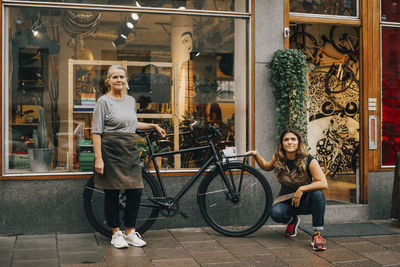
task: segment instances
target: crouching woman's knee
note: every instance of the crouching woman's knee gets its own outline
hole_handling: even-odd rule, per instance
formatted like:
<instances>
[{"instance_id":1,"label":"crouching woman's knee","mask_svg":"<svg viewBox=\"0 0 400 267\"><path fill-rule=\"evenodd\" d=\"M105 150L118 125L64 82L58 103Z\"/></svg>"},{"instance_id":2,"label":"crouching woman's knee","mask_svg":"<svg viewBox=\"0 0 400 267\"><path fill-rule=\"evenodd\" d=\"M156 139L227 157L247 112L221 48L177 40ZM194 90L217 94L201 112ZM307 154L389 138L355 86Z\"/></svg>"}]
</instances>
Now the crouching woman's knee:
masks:
<instances>
[{"instance_id":1,"label":"crouching woman's knee","mask_svg":"<svg viewBox=\"0 0 400 267\"><path fill-rule=\"evenodd\" d=\"M288 213L286 208L280 203L279 203L272 206L270 214L272 220L278 223L287 223L287 221L291 219L291 217Z\"/></svg>"}]
</instances>

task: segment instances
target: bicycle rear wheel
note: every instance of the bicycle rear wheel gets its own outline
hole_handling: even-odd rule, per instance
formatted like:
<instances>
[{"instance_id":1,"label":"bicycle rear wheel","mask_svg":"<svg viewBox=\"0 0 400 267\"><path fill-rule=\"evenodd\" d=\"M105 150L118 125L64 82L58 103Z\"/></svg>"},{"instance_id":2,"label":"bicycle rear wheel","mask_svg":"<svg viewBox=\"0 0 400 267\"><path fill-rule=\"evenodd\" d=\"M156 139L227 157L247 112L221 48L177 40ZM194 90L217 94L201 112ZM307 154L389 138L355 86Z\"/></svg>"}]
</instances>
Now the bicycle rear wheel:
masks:
<instances>
[{"instance_id":1,"label":"bicycle rear wheel","mask_svg":"<svg viewBox=\"0 0 400 267\"><path fill-rule=\"evenodd\" d=\"M198 192L198 202L202 216L211 227L218 232L225 235L235 237L244 236L252 233L259 229L268 219L272 203L272 193L271 188L266 178L257 170L251 166L240 163L223 164L223 169L234 191L233 195L230 194L219 172L216 168L204 178L201 183Z\"/></svg>"},{"instance_id":2,"label":"bicycle rear wheel","mask_svg":"<svg viewBox=\"0 0 400 267\"><path fill-rule=\"evenodd\" d=\"M84 210L89 222L95 230L108 237L112 237L112 229L107 224L104 214L104 193L103 189L95 188L93 177L88 180L83 193L84 205ZM148 173L143 171L142 173L144 188L142 194L139 212L136 223L136 231L142 234L150 228L154 223L160 210L152 204L148 199L149 197L156 198L161 196L161 190L155 178ZM122 222L121 228L123 228L123 221L126 204L126 195L122 189L119 196L120 221Z\"/></svg>"},{"instance_id":3,"label":"bicycle rear wheel","mask_svg":"<svg viewBox=\"0 0 400 267\"><path fill-rule=\"evenodd\" d=\"M311 34L304 32L297 32L290 37L290 48L301 50L306 56L306 61L311 61L315 60L315 58L318 52L318 44L316 40Z\"/></svg>"},{"instance_id":4,"label":"bicycle rear wheel","mask_svg":"<svg viewBox=\"0 0 400 267\"><path fill-rule=\"evenodd\" d=\"M354 56L358 56L359 40L359 29L354 27L337 26L333 26L330 31L330 39L332 44L337 51L341 53L354 53Z\"/></svg>"}]
</instances>

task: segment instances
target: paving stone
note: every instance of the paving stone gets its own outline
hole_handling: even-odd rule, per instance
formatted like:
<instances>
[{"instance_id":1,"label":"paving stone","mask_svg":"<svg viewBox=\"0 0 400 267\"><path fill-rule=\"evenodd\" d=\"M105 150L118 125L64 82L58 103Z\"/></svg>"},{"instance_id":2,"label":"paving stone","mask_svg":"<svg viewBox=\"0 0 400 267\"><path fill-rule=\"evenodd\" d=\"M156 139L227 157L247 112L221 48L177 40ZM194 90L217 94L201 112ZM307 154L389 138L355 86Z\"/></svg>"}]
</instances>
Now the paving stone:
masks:
<instances>
[{"instance_id":1,"label":"paving stone","mask_svg":"<svg viewBox=\"0 0 400 267\"><path fill-rule=\"evenodd\" d=\"M233 246L225 246L226 249L234 255L238 256L239 255L256 255L261 254L259 255L268 254L272 254L271 251L257 243L253 243L255 244L245 244Z\"/></svg>"},{"instance_id":2,"label":"paving stone","mask_svg":"<svg viewBox=\"0 0 400 267\"><path fill-rule=\"evenodd\" d=\"M0 266L4 266L6 267L10 266L11 260L11 258L0 258Z\"/></svg>"},{"instance_id":3,"label":"paving stone","mask_svg":"<svg viewBox=\"0 0 400 267\"><path fill-rule=\"evenodd\" d=\"M99 246L100 245L110 245L111 239L97 232L96 231L95 236L96 240Z\"/></svg>"},{"instance_id":4,"label":"paving stone","mask_svg":"<svg viewBox=\"0 0 400 267\"><path fill-rule=\"evenodd\" d=\"M36 249L43 248L41 249L50 248L55 248L56 246L56 241L54 237L52 238L43 238L43 239L39 236L33 239L29 238L30 239L21 239L18 237L16 244L16 249Z\"/></svg>"},{"instance_id":5,"label":"paving stone","mask_svg":"<svg viewBox=\"0 0 400 267\"><path fill-rule=\"evenodd\" d=\"M196 261L202 265L204 264L208 264L212 263L216 264L225 263L239 263L239 262L238 258L237 258L230 253L226 251L222 251L218 252L214 252L196 253L192 253L192 255Z\"/></svg>"},{"instance_id":6,"label":"paving stone","mask_svg":"<svg viewBox=\"0 0 400 267\"><path fill-rule=\"evenodd\" d=\"M0 248L5 248L14 247L15 242L16 238L17 237L14 236L10 237L0 237Z\"/></svg>"},{"instance_id":7,"label":"paving stone","mask_svg":"<svg viewBox=\"0 0 400 267\"><path fill-rule=\"evenodd\" d=\"M245 237L237 238L225 236L218 236L214 238L216 239L215 240L223 246L236 245L251 244L255 244L257 243L256 238L249 238Z\"/></svg>"},{"instance_id":8,"label":"paving stone","mask_svg":"<svg viewBox=\"0 0 400 267\"><path fill-rule=\"evenodd\" d=\"M315 255L311 255L313 256L303 258L287 259L283 259L283 261L287 263L291 266L295 267L299 267L320 266L335 266L327 261Z\"/></svg>"},{"instance_id":9,"label":"paving stone","mask_svg":"<svg viewBox=\"0 0 400 267\"><path fill-rule=\"evenodd\" d=\"M104 256L106 259L113 258L125 257L140 256L145 256L146 254L144 252L143 248L135 247L131 246L127 249L118 249L112 246L108 246L110 247L102 247L102 251Z\"/></svg>"},{"instance_id":10,"label":"paving stone","mask_svg":"<svg viewBox=\"0 0 400 267\"><path fill-rule=\"evenodd\" d=\"M192 257L186 252L184 248L168 248L170 249L164 248L160 248L155 249L149 248L150 249L145 248L144 250L148 257L149 257L153 260L158 260L179 259L191 259Z\"/></svg>"},{"instance_id":11,"label":"paving stone","mask_svg":"<svg viewBox=\"0 0 400 267\"><path fill-rule=\"evenodd\" d=\"M208 233L204 231L200 228L194 228L196 229L190 228L187 229L183 228L186 230L177 229L169 230L172 236L178 240L179 242L194 241L198 241L211 240L212 238Z\"/></svg>"},{"instance_id":12,"label":"paving stone","mask_svg":"<svg viewBox=\"0 0 400 267\"><path fill-rule=\"evenodd\" d=\"M400 244L391 244L387 245L383 245L384 247L394 251L400 252Z\"/></svg>"},{"instance_id":13,"label":"paving stone","mask_svg":"<svg viewBox=\"0 0 400 267\"><path fill-rule=\"evenodd\" d=\"M147 257L143 256L136 256L134 257L112 258L111 260L107 260L107 266L112 267L148 267L153 266L151 262Z\"/></svg>"},{"instance_id":14,"label":"paving stone","mask_svg":"<svg viewBox=\"0 0 400 267\"><path fill-rule=\"evenodd\" d=\"M394 235L375 236L363 237L363 238L375 243L382 245L395 244L400 244L400 234L396 234Z\"/></svg>"},{"instance_id":15,"label":"paving stone","mask_svg":"<svg viewBox=\"0 0 400 267\"><path fill-rule=\"evenodd\" d=\"M57 255L56 250L55 248L51 249L52 248L46 248L44 249L40 248L38 249L15 249L14 252L13 260L15 261L32 260L46 260L57 259Z\"/></svg>"},{"instance_id":16,"label":"paving stone","mask_svg":"<svg viewBox=\"0 0 400 267\"><path fill-rule=\"evenodd\" d=\"M142 235L143 239L147 240L158 239L166 239L173 238L171 234L168 230L149 230Z\"/></svg>"},{"instance_id":17,"label":"paving stone","mask_svg":"<svg viewBox=\"0 0 400 267\"><path fill-rule=\"evenodd\" d=\"M310 257L310 259L313 255L313 252L311 248L309 249L294 247L293 247L289 249L275 248L270 248L270 251L274 254L283 259L297 259Z\"/></svg>"},{"instance_id":18,"label":"paving stone","mask_svg":"<svg viewBox=\"0 0 400 267\"><path fill-rule=\"evenodd\" d=\"M379 251L383 251L387 250L387 249L372 242L368 241L367 242L355 243L344 243L343 246L355 252L359 253L374 252Z\"/></svg>"},{"instance_id":19,"label":"paving stone","mask_svg":"<svg viewBox=\"0 0 400 267\"><path fill-rule=\"evenodd\" d=\"M58 261L56 260L36 260L32 261L14 261L12 266L15 267L39 267L37 266L44 267L58 267Z\"/></svg>"},{"instance_id":20,"label":"paving stone","mask_svg":"<svg viewBox=\"0 0 400 267\"><path fill-rule=\"evenodd\" d=\"M334 250L330 249L325 250L327 251L319 251L314 253L316 253L321 257L327 260L332 263L348 261L353 261L365 259L365 257L361 255L347 249L338 249Z\"/></svg>"},{"instance_id":21,"label":"paving stone","mask_svg":"<svg viewBox=\"0 0 400 267\"><path fill-rule=\"evenodd\" d=\"M153 261L154 266L159 267L194 267L201 266L193 259L184 259L180 260L167 260Z\"/></svg>"},{"instance_id":22,"label":"paving stone","mask_svg":"<svg viewBox=\"0 0 400 267\"><path fill-rule=\"evenodd\" d=\"M12 255L13 249L14 248L10 247L8 248L0 248L0 259L10 259Z\"/></svg>"},{"instance_id":23,"label":"paving stone","mask_svg":"<svg viewBox=\"0 0 400 267\"><path fill-rule=\"evenodd\" d=\"M102 253L98 252L92 253L93 252L89 252L87 253L59 253L60 263L63 264L75 264L96 263L103 263L104 261L104 257Z\"/></svg>"},{"instance_id":24,"label":"paving stone","mask_svg":"<svg viewBox=\"0 0 400 267\"><path fill-rule=\"evenodd\" d=\"M59 243L58 247L59 253L63 253L82 252L94 252L101 251L100 247L95 242L92 242L84 244L64 243Z\"/></svg>"},{"instance_id":25,"label":"paving stone","mask_svg":"<svg viewBox=\"0 0 400 267\"><path fill-rule=\"evenodd\" d=\"M216 241L214 240L208 240L206 241L182 242L183 243L181 243L186 250L190 253L208 252L225 251L227 250Z\"/></svg>"},{"instance_id":26,"label":"paving stone","mask_svg":"<svg viewBox=\"0 0 400 267\"><path fill-rule=\"evenodd\" d=\"M107 267L107 264L105 263L95 263L93 264L62 264L59 266L64 267Z\"/></svg>"},{"instance_id":27,"label":"paving stone","mask_svg":"<svg viewBox=\"0 0 400 267\"><path fill-rule=\"evenodd\" d=\"M328 237L329 241L334 242L338 244L349 243L354 243L365 242L365 239L362 237L356 236L352 236L354 237Z\"/></svg>"},{"instance_id":28,"label":"paving stone","mask_svg":"<svg viewBox=\"0 0 400 267\"><path fill-rule=\"evenodd\" d=\"M383 251L377 252L373 252L363 253L363 255L375 262L384 265L393 265L395 264L400 265L400 252L390 251L391 250L387 251L381 252Z\"/></svg>"},{"instance_id":29,"label":"paving stone","mask_svg":"<svg viewBox=\"0 0 400 267\"><path fill-rule=\"evenodd\" d=\"M58 242L71 243L81 242L90 241L95 241L95 235L92 233L86 233L82 234L57 234L57 238Z\"/></svg>"},{"instance_id":30,"label":"paving stone","mask_svg":"<svg viewBox=\"0 0 400 267\"><path fill-rule=\"evenodd\" d=\"M247 266L290 266L280 258L278 256L271 254L267 254L269 255L262 255L242 256L238 256L239 260Z\"/></svg>"},{"instance_id":31,"label":"paving stone","mask_svg":"<svg viewBox=\"0 0 400 267\"><path fill-rule=\"evenodd\" d=\"M147 245L146 247L149 248L171 248L182 247L180 243L178 243L175 239L171 237L172 238L156 239L146 239Z\"/></svg>"},{"instance_id":32,"label":"paving stone","mask_svg":"<svg viewBox=\"0 0 400 267\"><path fill-rule=\"evenodd\" d=\"M288 238L282 237L270 238L272 237L266 237L264 238L255 238L256 242L269 249L270 248L281 248L298 247L298 243L295 242Z\"/></svg>"},{"instance_id":33,"label":"paving stone","mask_svg":"<svg viewBox=\"0 0 400 267\"><path fill-rule=\"evenodd\" d=\"M364 260L351 261L339 263L336 263L335 266L342 267L373 267L380 266L380 265L368 259L362 259Z\"/></svg>"},{"instance_id":34,"label":"paving stone","mask_svg":"<svg viewBox=\"0 0 400 267\"><path fill-rule=\"evenodd\" d=\"M55 241L56 236L55 232L54 234L42 235L18 235L18 241L23 240L28 240L45 239L54 239Z\"/></svg>"}]
</instances>

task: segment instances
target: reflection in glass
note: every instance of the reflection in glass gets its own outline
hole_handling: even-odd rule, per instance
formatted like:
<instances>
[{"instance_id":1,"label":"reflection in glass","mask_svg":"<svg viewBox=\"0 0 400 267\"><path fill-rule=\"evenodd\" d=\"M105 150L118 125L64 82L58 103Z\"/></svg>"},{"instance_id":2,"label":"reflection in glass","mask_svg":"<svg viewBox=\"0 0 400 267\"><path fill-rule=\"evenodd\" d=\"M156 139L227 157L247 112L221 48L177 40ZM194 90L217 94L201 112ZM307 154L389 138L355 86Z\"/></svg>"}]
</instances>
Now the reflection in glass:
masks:
<instances>
[{"instance_id":1,"label":"reflection in glass","mask_svg":"<svg viewBox=\"0 0 400 267\"><path fill-rule=\"evenodd\" d=\"M400 152L400 122L399 118L400 110L400 34L400 28L382 27L382 80L381 78L382 86L382 166L392 166L395 164L396 152Z\"/></svg>"},{"instance_id":2,"label":"reflection in glass","mask_svg":"<svg viewBox=\"0 0 400 267\"><path fill-rule=\"evenodd\" d=\"M347 16L357 16L357 4L358 0L290 0L290 12L298 13L317 14L324 15Z\"/></svg>"},{"instance_id":3,"label":"reflection in glass","mask_svg":"<svg viewBox=\"0 0 400 267\"><path fill-rule=\"evenodd\" d=\"M398 0L381 0L381 21L388 22L400 22L400 1Z\"/></svg>"},{"instance_id":4,"label":"reflection in glass","mask_svg":"<svg viewBox=\"0 0 400 267\"><path fill-rule=\"evenodd\" d=\"M8 142L3 159L10 173L27 173L32 172L29 150L36 147L40 138L46 146L52 150L51 161L46 171L68 172L91 171L93 156L91 137L92 112L97 98L109 90L104 81L105 72L110 65L121 64L127 68L129 93L136 99L139 120L161 124L168 132L167 138L157 143L159 149L173 150L202 145L205 127L210 124L219 126L225 138L217 143L218 147L235 146L242 151L246 150L247 122L246 107L247 78L242 76L247 74L247 20L241 19L193 16L112 12L9 7L6 12L10 35L7 58L10 63L7 67L9 94L6 126L8 130L5 135ZM164 158L161 163L163 169L196 168L209 155L201 154ZM189 132L188 124L194 120L199 120L204 127L197 132ZM46 135L37 129L45 122ZM41 109L44 115L40 116Z\"/></svg>"},{"instance_id":5,"label":"reflection in glass","mask_svg":"<svg viewBox=\"0 0 400 267\"><path fill-rule=\"evenodd\" d=\"M168 1L162 0L138 0L134 1L130 0L21 0L29 2L32 1L55 2L61 2L76 3L84 5L87 4L112 5L123 6L139 7L156 8L165 8L185 10L185 9L198 10L226 11L244 12L248 12L248 0L214 0L210 1L206 0L172 0Z\"/></svg>"}]
</instances>

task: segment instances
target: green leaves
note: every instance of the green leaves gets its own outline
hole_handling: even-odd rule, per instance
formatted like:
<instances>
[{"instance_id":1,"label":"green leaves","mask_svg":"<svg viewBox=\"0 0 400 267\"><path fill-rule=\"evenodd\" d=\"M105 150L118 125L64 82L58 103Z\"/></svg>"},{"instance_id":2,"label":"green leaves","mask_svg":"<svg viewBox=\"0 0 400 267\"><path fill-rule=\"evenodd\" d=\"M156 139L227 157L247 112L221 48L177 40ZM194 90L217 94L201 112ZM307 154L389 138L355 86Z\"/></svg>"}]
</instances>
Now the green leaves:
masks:
<instances>
[{"instance_id":1,"label":"green leaves","mask_svg":"<svg viewBox=\"0 0 400 267\"><path fill-rule=\"evenodd\" d=\"M271 72L271 81L273 88L273 93L275 97L276 105L276 110L278 114L277 129L280 134L285 128L292 127L298 129L307 141L307 112L306 105L307 97L306 93L307 85L307 77L306 79L307 65L306 56L301 51L294 49L281 49L276 51L271 62L267 64Z\"/></svg>"}]
</instances>

